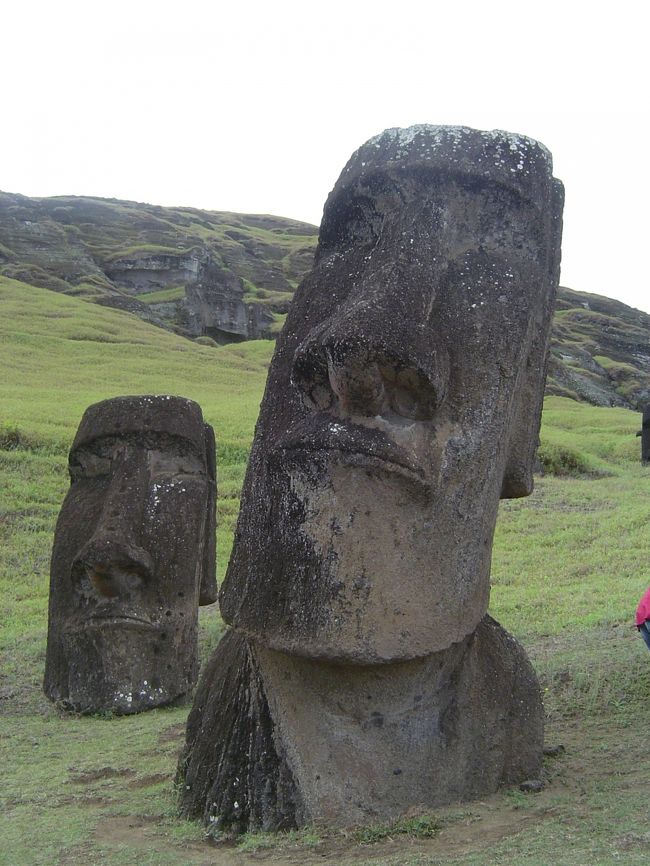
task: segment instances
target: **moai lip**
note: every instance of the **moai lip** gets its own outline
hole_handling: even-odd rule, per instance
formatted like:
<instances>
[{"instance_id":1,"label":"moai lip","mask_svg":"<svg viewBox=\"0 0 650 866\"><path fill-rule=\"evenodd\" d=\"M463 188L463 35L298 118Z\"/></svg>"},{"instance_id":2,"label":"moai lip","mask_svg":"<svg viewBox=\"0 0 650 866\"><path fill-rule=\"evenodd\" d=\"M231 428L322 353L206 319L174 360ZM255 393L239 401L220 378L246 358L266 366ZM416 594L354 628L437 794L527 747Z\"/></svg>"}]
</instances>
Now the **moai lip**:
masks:
<instances>
[{"instance_id":1,"label":"moai lip","mask_svg":"<svg viewBox=\"0 0 650 866\"><path fill-rule=\"evenodd\" d=\"M222 614L231 627L204 672L188 723L186 748L179 766L182 810L220 830L285 829L315 821L339 827L393 817L409 809L480 796L539 774L543 747L543 716L539 684L521 646L487 614L491 549L499 498L529 495L541 414L551 318L559 273L563 188L552 174L551 154L538 142L506 132L423 126L383 132L352 155L326 203L314 265L297 291L272 361L246 477L232 557L220 595Z\"/></svg>"},{"instance_id":2,"label":"moai lip","mask_svg":"<svg viewBox=\"0 0 650 866\"><path fill-rule=\"evenodd\" d=\"M51 568L48 640L44 689L50 699L77 712L133 713L181 699L195 684L198 670L197 643L198 605L216 601L215 544L216 470L214 432L203 420L199 405L189 400L170 396L119 397L90 406L83 416L69 455L70 486L56 526Z\"/></svg>"}]
</instances>

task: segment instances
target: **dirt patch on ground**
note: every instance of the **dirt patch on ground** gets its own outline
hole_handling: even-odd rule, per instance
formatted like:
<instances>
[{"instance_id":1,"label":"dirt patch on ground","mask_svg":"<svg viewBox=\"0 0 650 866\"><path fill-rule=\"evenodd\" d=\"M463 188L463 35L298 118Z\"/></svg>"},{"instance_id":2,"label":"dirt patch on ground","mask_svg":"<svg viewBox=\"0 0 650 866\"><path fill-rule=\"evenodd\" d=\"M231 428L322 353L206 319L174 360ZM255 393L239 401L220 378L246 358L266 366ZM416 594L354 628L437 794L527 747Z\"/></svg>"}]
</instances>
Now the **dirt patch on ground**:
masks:
<instances>
[{"instance_id":1,"label":"dirt patch on ground","mask_svg":"<svg viewBox=\"0 0 650 866\"><path fill-rule=\"evenodd\" d=\"M178 850L179 864L199 864L199 866L220 866L220 864L243 864L241 857L223 860L220 855L215 856L215 849L207 842L193 842L175 843L165 836L165 830L158 817L142 815L140 816L117 816L105 818L99 822L93 834L93 843L102 846L125 846L132 850L146 850L152 863L156 850L165 851Z\"/></svg>"},{"instance_id":2,"label":"dirt patch on ground","mask_svg":"<svg viewBox=\"0 0 650 866\"><path fill-rule=\"evenodd\" d=\"M102 768L87 770L79 770L73 767L68 768L71 774L69 781L80 784L89 784L100 780L132 776L136 771L131 768L126 768L120 769L107 766Z\"/></svg>"},{"instance_id":3,"label":"dirt patch on ground","mask_svg":"<svg viewBox=\"0 0 650 866\"><path fill-rule=\"evenodd\" d=\"M134 789L150 787L161 783L169 781L172 777L171 773L159 773L157 774L153 774L135 779L127 783L127 787L130 789Z\"/></svg>"},{"instance_id":4,"label":"dirt patch on ground","mask_svg":"<svg viewBox=\"0 0 650 866\"><path fill-rule=\"evenodd\" d=\"M414 838L403 834L387 835L379 841L369 844L360 842L358 832L334 832L319 834L316 830L310 840L294 842L263 840L256 850L243 850L233 842L216 843L198 840L182 842L169 837L169 825L159 818L150 816L108 817L101 820L94 833L94 842L104 847L126 845L134 849L147 850L155 864L155 852L178 851L178 862L201 866L252 866L263 863L273 866L357 866L379 864L424 864L438 866L448 863L462 864L466 857L492 851L496 846L515 845L518 835L541 832L548 822L560 820L572 827L590 819L589 789L608 778L620 788L645 791L644 748L642 739L626 742L614 719L604 720L585 725L585 720L573 719L554 724L546 740L552 746L561 743L566 747L545 758L544 789L539 793L524 794L516 787L501 791L483 800L453 805L435 810L435 822L440 828L432 838ZM620 832L615 841L620 851L650 846L650 834L633 834ZM167 779L164 773L132 780L128 787L156 783ZM565 808L558 804L558 797L572 802L572 816L565 815Z\"/></svg>"},{"instance_id":5,"label":"dirt patch on ground","mask_svg":"<svg viewBox=\"0 0 650 866\"><path fill-rule=\"evenodd\" d=\"M525 829L544 820L551 811L543 806L527 811L520 810L498 803L486 802L467 818L443 827L439 835L433 839L427 849L429 853L456 857L469 854L492 846L506 838L519 833Z\"/></svg>"},{"instance_id":6,"label":"dirt patch on ground","mask_svg":"<svg viewBox=\"0 0 650 866\"><path fill-rule=\"evenodd\" d=\"M524 811L504 803L501 795L473 804L460 813L452 807L440 811L441 829L433 838L419 839L396 835L371 844L360 843L355 833L331 833L315 844L284 843L268 848L261 847L253 851L243 851L233 842L214 843L209 841L178 843L165 838L165 827L157 818L149 816L121 816L102 819L94 832L94 841L101 845L115 846L126 845L131 848L148 850L151 857L157 849L168 851L172 848L179 850L179 862L215 866L253 866L262 862L278 866L315 866L322 863L328 866L357 865L396 858L425 857L429 863L442 863L489 847L543 820L550 810L542 807Z\"/></svg>"},{"instance_id":7,"label":"dirt patch on ground","mask_svg":"<svg viewBox=\"0 0 650 866\"><path fill-rule=\"evenodd\" d=\"M159 743L162 744L172 742L181 745L183 744L185 737L185 732L186 726L185 721L171 726L161 731L157 738Z\"/></svg>"},{"instance_id":8,"label":"dirt patch on ground","mask_svg":"<svg viewBox=\"0 0 650 866\"><path fill-rule=\"evenodd\" d=\"M94 833L94 839L101 844L121 845L126 844L130 847L134 847L138 849L156 847L151 843L155 842L155 829L159 822L158 817L146 816L116 816L106 818L100 821Z\"/></svg>"}]
</instances>

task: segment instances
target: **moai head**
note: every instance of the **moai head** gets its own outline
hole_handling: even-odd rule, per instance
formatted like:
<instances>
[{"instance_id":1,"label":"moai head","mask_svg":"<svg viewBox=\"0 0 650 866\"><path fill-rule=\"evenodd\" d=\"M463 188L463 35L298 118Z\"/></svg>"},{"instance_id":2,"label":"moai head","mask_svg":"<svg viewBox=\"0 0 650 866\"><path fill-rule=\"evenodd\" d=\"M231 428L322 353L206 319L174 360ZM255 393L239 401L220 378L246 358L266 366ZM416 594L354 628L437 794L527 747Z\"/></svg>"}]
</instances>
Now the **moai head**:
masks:
<instances>
[{"instance_id":1,"label":"moai head","mask_svg":"<svg viewBox=\"0 0 650 866\"><path fill-rule=\"evenodd\" d=\"M195 402L175 396L137 396L112 399L89 406L82 419L69 455L71 486L59 514L52 553L47 657L44 689L49 698L79 712L113 711L129 714L167 703L185 694L197 680L197 606L215 601L215 515L216 485L214 433Z\"/></svg>"},{"instance_id":2,"label":"moai head","mask_svg":"<svg viewBox=\"0 0 650 866\"><path fill-rule=\"evenodd\" d=\"M385 131L354 153L327 201L313 269L298 289L272 362L244 490L233 555L220 598L225 621L272 648L305 656L369 664L412 658L445 649L473 631L487 610L491 548L499 498L525 496L532 490L532 466L538 438L550 322L559 273L563 188L552 175L551 154L536 141L514 134L449 127L423 126Z\"/></svg>"}]
</instances>

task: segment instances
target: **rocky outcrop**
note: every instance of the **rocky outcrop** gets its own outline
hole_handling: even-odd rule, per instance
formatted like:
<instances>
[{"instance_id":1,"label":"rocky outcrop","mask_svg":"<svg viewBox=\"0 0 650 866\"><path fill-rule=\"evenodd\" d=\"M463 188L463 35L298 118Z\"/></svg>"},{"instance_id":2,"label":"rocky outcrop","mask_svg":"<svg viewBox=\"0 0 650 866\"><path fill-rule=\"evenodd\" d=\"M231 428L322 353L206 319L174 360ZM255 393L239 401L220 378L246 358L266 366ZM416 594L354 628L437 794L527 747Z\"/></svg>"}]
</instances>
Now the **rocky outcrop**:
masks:
<instances>
[{"instance_id":1,"label":"rocky outcrop","mask_svg":"<svg viewBox=\"0 0 650 866\"><path fill-rule=\"evenodd\" d=\"M316 227L272 216L201 211L189 208L166 208L115 200L69 197L35 199L0 192L0 273L11 278L134 313L145 320L192 338L207 336L219 343L277 336L298 283L311 267L316 240ZM546 392L598 405L641 409L650 399L650 316L613 299L559 287Z\"/></svg>"},{"instance_id":2,"label":"rocky outcrop","mask_svg":"<svg viewBox=\"0 0 650 866\"><path fill-rule=\"evenodd\" d=\"M295 286L312 261L316 228L304 223L270 216L208 212L185 208L166 208L121 201L71 197L35 199L0 192L0 274L131 312L146 320L189 337L209 336L220 343L274 336L280 328Z\"/></svg>"},{"instance_id":3,"label":"rocky outcrop","mask_svg":"<svg viewBox=\"0 0 650 866\"><path fill-rule=\"evenodd\" d=\"M650 400L650 315L607 297L576 291L560 287L558 294L553 325L551 351L547 383L547 394L564 396L602 406L619 406L641 410Z\"/></svg>"}]
</instances>

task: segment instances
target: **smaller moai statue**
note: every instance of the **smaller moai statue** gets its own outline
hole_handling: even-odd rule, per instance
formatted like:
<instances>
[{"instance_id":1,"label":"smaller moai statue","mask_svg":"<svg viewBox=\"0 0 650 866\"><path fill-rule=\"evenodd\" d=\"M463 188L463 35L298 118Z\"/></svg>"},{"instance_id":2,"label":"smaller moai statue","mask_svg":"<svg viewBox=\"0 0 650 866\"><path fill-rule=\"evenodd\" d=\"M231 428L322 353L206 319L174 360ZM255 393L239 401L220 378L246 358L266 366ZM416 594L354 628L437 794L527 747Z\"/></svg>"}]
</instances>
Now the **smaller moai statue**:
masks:
<instances>
[{"instance_id":1,"label":"smaller moai statue","mask_svg":"<svg viewBox=\"0 0 650 866\"><path fill-rule=\"evenodd\" d=\"M57 521L51 564L48 635L44 689L48 698L66 708L81 713L111 711L122 714L139 712L182 699L194 686L198 673L198 605L216 601L215 552L216 461L214 429L204 422L199 404L178 396L129 396L106 400L90 406L82 418L68 458L71 484Z\"/></svg>"},{"instance_id":2,"label":"smaller moai statue","mask_svg":"<svg viewBox=\"0 0 650 866\"><path fill-rule=\"evenodd\" d=\"M641 437L641 462L644 466L650 464L650 403L644 407L642 418L642 429L636 433L637 437Z\"/></svg>"}]
</instances>

